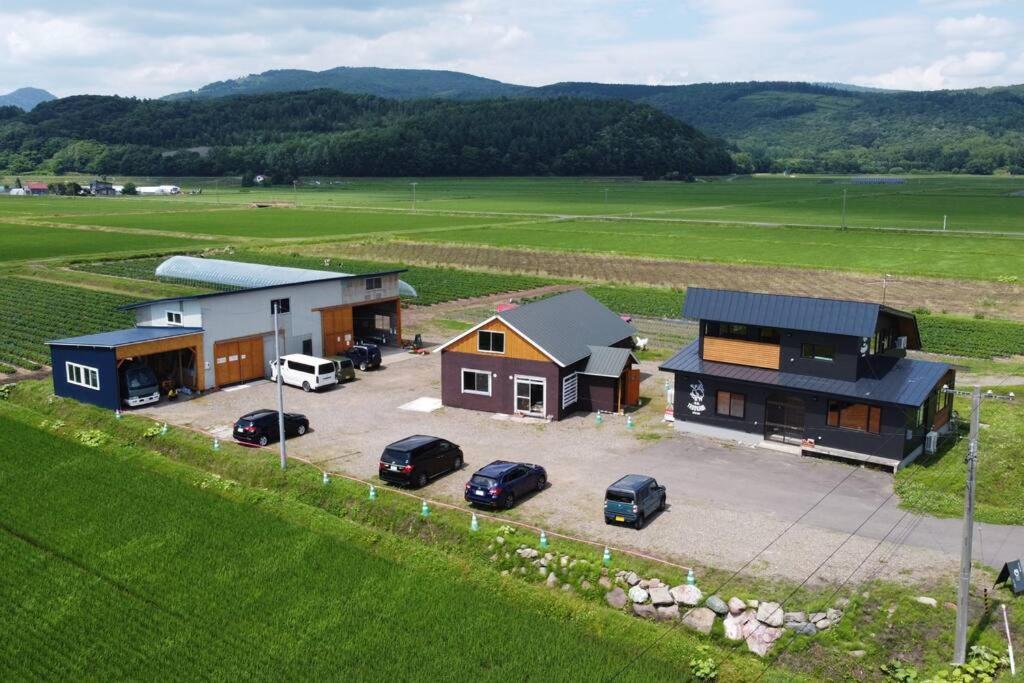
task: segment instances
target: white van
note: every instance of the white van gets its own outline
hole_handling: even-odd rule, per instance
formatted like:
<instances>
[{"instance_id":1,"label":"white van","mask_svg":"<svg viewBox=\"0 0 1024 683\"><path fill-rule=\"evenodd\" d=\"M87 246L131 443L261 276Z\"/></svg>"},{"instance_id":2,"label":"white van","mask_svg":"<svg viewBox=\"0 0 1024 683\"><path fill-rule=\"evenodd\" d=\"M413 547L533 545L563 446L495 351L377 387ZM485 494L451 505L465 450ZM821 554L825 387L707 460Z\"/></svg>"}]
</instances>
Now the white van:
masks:
<instances>
[{"instance_id":1,"label":"white van","mask_svg":"<svg viewBox=\"0 0 1024 683\"><path fill-rule=\"evenodd\" d=\"M280 357L283 365L282 382L301 388L307 392L314 391L327 386L337 384L336 369L334 364L331 360L300 354L290 354ZM273 360L269 362L272 380L277 381L277 362Z\"/></svg>"}]
</instances>

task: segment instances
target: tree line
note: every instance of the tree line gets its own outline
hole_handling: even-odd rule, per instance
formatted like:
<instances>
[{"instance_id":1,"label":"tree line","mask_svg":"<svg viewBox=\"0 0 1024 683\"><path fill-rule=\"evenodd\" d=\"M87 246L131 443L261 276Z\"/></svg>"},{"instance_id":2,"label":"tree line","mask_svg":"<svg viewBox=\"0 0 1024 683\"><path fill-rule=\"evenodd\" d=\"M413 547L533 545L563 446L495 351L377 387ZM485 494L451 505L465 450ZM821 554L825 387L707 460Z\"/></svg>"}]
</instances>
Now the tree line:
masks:
<instances>
[{"instance_id":1,"label":"tree line","mask_svg":"<svg viewBox=\"0 0 1024 683\"><path fill-rule=\"evenodd\" d=\"M724 143L650 106L628 102L570 98L457 101L431 100L403 101L321 90L298 93L281 93L199 100L164 101L102 96L77 96L41 104L29 113L0 111L0 167L12 173L36 170L121 175L183 176L262 173L281 183L303 175L389 176L574 175L637 175L654 178L731 173L735 167L732 155Z\"/></svg>"}]
</instances>

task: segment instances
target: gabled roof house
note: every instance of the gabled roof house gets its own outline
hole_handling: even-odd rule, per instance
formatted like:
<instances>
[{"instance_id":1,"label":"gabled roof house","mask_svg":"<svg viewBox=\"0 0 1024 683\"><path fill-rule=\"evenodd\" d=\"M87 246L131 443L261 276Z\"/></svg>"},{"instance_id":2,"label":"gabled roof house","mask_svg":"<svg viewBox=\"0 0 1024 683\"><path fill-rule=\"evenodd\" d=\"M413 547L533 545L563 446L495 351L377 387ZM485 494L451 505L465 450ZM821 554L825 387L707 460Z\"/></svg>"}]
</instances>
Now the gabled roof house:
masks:
<instances>
[{"instance_id":1,"label":"gabled roof house","mask_svg":"<svg viewBox=\"0 0 1024 683\"><path fill-rule=\"evenodd\" d=\"M767 442L790 446L795 450L881 464L897 469L913 460L946 429L952 413L952 395L941 390L955 385L955 372L948 364L907 358L906 351L922 349L915 315L877 303L697 288L688 289L682 315L699 322L699 336L659 368L675 375L674 419L683 430L736 438L753 443Z\"/></svg>"},{"instance_id":2,"label":"gabled roof house","mask_svg":"<svg viewBox=\"0 0 1024 683\"><path fill-rule=\"evenodd\" d=\"M634 367L638 362L632 352L634 328L582 290L574 290L532 303L500 311L444 344L435 351L442 354L442 403L447 406L499 413L558 419L579 410L617 412L639 401L639 370Z\"/></svg>"}]
</instances>

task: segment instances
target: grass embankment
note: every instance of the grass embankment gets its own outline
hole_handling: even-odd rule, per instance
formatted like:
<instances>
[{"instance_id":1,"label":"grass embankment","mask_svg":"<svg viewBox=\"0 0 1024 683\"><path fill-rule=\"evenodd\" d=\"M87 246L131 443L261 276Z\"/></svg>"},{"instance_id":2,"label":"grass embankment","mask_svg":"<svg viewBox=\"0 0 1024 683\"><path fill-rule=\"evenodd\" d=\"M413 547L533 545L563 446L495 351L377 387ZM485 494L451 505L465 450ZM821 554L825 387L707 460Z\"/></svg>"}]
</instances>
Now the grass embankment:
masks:
<instances>
[{"instance_id":1,"label":"grass embankment","mask_svg":"<svg viewBox=\"0 0 1024 683\"><path fill-rule=\"evenodd\" d=\"M999 524L1024 524L1024 468L1020 465L1024 449L1024 406L1019 398L1013 402L986 399L982 403L980 419L985 426L980 432L980 439L976 494L976 517L978 521ZM896 475L895 487L903 506L913 511L947 517L960 517L963 513L965 481L965 459L967 451L967 424L971 409L969 398L955 399L955 409L961 417L961 439L950 448L933 456L923 456ZM1004 393L1013 391L1020 398L1024 387L999 386L993 390Z\"/></svg>"},{"instance_id":2,"label":"grass embankment","mask_svg":"<svg viewBox=\"0 0 1024 683\"><path fill-rule=\"evenodd\" d=\"M317 470L295 462L282 474L273 453L225 444L215 453L204 436L176 429L161 437L149 420L128 415L118 421L107 411L52 397L46 383L26 381L0 402L0 426L8 436L0 445L0 545L8 567L0 581L0 610L10 634L0 649L0 676L155 678L165 676L216 678L325 678L338 676L433 680L604 680L669 627L636 620L604 606L599 587L565 594L537 586L539 575L502 577L488 547L497 532L519 540L486 520L478 534L469 532L465 513L436 508L426 522L418 517L418 501L383 488L377 501L367 501L365 486L337 478L325 487ZM951 645L952 612L923 606L896 585L874 580L841 591L853 599L838 627L809 640L784 637L764 681L878 679L878 666L896 657L930 671L943 665ZM766 664L722 638L720 622L711 640L677 627L619 680L685 680L699 645L709 645L722 681L754 680ZM726 592L746 597L786 596L792 587L740 579ZM617 555L612 564L677 582L683 579L661 565ZM552 550L599 562L599 549L553 538ZM800 608L823 608L835 592L803 590L789 604ZM986 620L971 639L998 648L999 631ZM704 590L725 578L725 572L699 572ZM941 601L952 598L950 586L932 594ZM1015 632L1022 632L1016 610L1011 610Z\"/></svg>"}]
</instances>

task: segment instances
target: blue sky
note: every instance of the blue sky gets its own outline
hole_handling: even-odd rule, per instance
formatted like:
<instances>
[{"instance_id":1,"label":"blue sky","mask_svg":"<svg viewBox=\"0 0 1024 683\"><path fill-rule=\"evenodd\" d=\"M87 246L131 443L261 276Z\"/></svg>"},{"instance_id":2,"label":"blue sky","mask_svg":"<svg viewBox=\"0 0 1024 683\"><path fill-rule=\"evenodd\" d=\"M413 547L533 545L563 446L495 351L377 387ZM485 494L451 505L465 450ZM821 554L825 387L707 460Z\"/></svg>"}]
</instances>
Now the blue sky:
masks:
<instances>
[{"instance_id":1,"label":"blue sky","mask_svg":"<svg viewBox=\"0 0 1024 683\"><path fill-rule=\"evenodd\" d=\"M1024 83L1024 3L1020 0L674 0L637 1L601 0L394 0L389 2L309 0L221 0L176 0L170 3L46 0L5 9L0 27L0 92L28 85L49 89L59 96L86 93L156 96L273 68L325 69L340 65L452 69L512 82L535 85L570 80L664 84L751 80L835 81L898 89L940 89Z\"/></svg>"}]
</instances>

